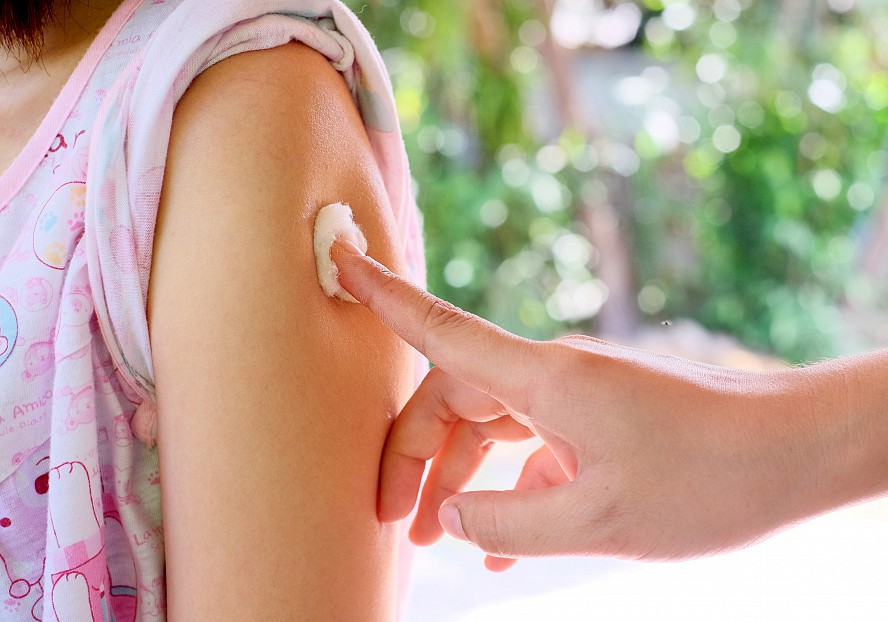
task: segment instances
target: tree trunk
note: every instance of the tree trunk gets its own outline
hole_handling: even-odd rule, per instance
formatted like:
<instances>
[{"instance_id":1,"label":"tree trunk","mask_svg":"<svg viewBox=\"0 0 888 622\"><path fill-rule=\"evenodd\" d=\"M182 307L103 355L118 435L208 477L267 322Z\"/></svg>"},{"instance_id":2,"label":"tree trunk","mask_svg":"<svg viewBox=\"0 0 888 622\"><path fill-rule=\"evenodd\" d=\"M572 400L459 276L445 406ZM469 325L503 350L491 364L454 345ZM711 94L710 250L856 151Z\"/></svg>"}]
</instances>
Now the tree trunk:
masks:
<instances>
[{"instance_id":1,"label":"tree trunk","mask_svg":"<svg viewBox=\"0 0 888 622\"><path fill-rule=\"evenodd\" d=\"M608 288L608 297L597 317L598 331L610 337L624 338L634 334L638 322L634 291L634 264L627 217L629 200L626 180L615 173L599 173L607 189L606 197L594 204L581 197L580 218L590 232L590 242L598 249L600 256L598 275ZM569 51L558 44L551 33L550 20L553 8L553 0L536 0L545 25L547 34L540 51L552 82L552 90L562 129L573 129L579 132L589 145L602 134L597 116L589 102L579 107L572 76Z\"/></svg>"}]
</instances>

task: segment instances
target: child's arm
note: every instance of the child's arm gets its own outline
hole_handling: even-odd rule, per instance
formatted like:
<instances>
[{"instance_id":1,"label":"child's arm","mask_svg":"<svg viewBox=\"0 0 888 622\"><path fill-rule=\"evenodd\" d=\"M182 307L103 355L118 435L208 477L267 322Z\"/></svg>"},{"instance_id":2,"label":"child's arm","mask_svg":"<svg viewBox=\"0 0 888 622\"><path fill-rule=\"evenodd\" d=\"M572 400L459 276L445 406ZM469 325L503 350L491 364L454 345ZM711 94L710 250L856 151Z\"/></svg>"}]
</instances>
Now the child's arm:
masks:
<instances>
[{"instance_id":1,"label":"child's arm","mask_svg":"<svg viewBox=\"0 0 888 622\"><path fill-rule=\"evenodd\" d=\"M388 426L412 390L412 352L363 307L326 297L318 284L312 245L313 216L321 206L337 201L349 202L375 256L397 272L403 272L403 262L382 181L361 122L343 79L320 54L299 43L265 51L238 54L208 69L195 80L176 109L156 235L148 308L156 384L169 620L390 620L393 616L394 576L394 532L375 518L378 465Z\"/></svg>"}]
</instances>

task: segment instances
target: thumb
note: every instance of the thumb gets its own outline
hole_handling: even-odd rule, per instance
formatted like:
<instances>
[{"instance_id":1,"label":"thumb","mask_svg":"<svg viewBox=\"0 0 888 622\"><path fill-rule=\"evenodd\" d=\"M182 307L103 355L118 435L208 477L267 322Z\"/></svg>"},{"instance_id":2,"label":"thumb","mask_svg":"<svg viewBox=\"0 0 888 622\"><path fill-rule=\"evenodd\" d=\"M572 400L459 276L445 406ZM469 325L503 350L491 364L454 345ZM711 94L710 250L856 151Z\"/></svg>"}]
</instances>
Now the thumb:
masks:
<instances>
[{"instance_id":1,"label":"thumb","mask_svg":"<svg viewBox=\"0 0 888 622\"><path fill-rule=\"evenodd\" d=\"M578 496L577 483L573 482L552 487L532 490L486 491L462 493L449 498L439 509L439 519L443 527L451 536L473 543L490 555L498 557L528 557L579 554L587 537L588 520Z\"/></svg>"},{"instance_id":2,"label":"thumb","mask_svg":"<svg viewBox=\"0 0 888 622\"><path fill-rule=\"evenodd\" d=\"M339 269L339 283L395 333L449 374L520 412L527 413L524 400L543 366L534 354L540 353L544 344L516 336L483 319L438 298L396 275L348 242L336 239L331 249L331 256Z\"/></svg>"}]
</instances>

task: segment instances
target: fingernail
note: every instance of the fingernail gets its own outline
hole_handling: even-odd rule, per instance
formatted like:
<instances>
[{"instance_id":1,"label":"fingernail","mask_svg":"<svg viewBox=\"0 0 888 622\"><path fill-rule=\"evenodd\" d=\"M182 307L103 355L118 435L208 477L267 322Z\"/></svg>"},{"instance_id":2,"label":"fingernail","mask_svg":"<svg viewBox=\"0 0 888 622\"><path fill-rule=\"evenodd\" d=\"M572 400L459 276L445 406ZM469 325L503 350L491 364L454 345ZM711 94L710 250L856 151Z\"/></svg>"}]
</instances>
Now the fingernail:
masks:
<instances>
[{"instance_id":1,"label":"fingernail","mask_svg":"<svg viewBox=\"0 0 888 622\"><path fill-rule=\"evenodd\" d=\"M334 241L334 245L338 246L344 252L349 254L361 256L366 255L363 251L352 242L346 239L336 238Z\"/></svg>"},{"instance_id":2,"label":"fingernail","mask_svg":"<svg viewBox=\"0 0 888 622\"><path fill-rule=\"evenodd\" d=\"M462 526L459 510L456 506L444 504L440 508L438 514L439 522L447 533L453 537L465 541L469 541Z\"/></svg>"}]
</instances>

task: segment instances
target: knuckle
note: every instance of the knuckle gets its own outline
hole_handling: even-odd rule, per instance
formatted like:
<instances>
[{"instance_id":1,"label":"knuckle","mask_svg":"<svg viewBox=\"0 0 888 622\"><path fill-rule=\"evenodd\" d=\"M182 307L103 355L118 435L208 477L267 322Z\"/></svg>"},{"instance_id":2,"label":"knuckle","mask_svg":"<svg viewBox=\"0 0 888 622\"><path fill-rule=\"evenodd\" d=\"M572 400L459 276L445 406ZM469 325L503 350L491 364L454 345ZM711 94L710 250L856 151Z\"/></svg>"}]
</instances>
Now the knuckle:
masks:
<instances>
[{"instance_id":1,"label":"knuckle","mask_svg":"<svg viewBox=\"0 0 888 622\"><path fill-rule=\"evenodd\" d=\"M581 334L573 334L560 337L555 339L554 342L562 343L571 346L580 347L594 345L607 345L607 342L601 339L592 336Z\"/></svg>"},{"instance_id":2,"label":"knuckle","mask_svg":"<svg viewBox=\"0 0 888 622\"><path fill-rule=\"evenodd\" d=\"M442 300L428 294L426 299L428 303L423 323L423 327L430 332L449 325L458 319L460 315L452 305Z\"/></svg>"},{"instance_id":3,"label":"knuckle","mask_svg":"<svg viewBox=\"0 0 888 622\"><path fill-rule=\"evenodd\" d=\"M527 391L531 404L538 404L551 392L553 387L562 387L566 379L576 376L586 370L580 369L582 352L562 342L556 341L550 342L541 342L534 344L536 349L533 355L539 369L528 384Z\"/></svg>"},{"instance_id":4,"label":"knuckle","mask_svg":"<svg viewBox=\"0 0 888 622\"><path fill-rule=\"evenodd\" d=\"M516 549L514 535L510 527L510 521L506 520L503 512L502 505L499 501L496 494L491 494L485 502L474 508L475 515L472 522L476 527L473 542L488 554L500 557L511 557L515 555Z\"/></svg>"},{"instance_id":5,"label":"knuckle","mask_svg":"<svg viewBox=\"0 0 888 622\"><path fill-rule=\"evenodd\" d=\"M434 417L444 426L449 426L455 422L459 421L460 417L456 411L452 407L446 393L436 388L433 394L433 402L434 406L431 412Z\"/></svg>"},{"instance_id":6,"label":"knuckle","mask_svg":"<svg viewBox=\"0 0 888 622\"><path fill-rule=\"evenodd\" d=\"M419 340L422 345L421 349L428 351L435 346L434 339L456 331L472 320L455 306L430 294L424 294L426 306L422 321L422 329Z\"/></svg>"},{"instance_id":7,"label":"knuckle","mask_svg":"<svg viewBox=\"0 0 888 622\"><path fill-rule=\"evenodd\" d=\"M577 346L577 342L569 342L553 344L550 352L551 362L551 368L557 373L563 377L568 374L576 376L581 374L585 376L599 372L602 365L609 357L608 353L602 347L603 342L596 340L596 344L593 348L586 345Z\"/></svg>"},{"instance_id":8,"label":"knuckle","mask_svg":"<svg viewBox=\"0 0 888 622\"><path fill-rule=\"evenodd\" d=\"M476 442L481 452L485 453L489 451L494 444L494 441L488 437L484 429L476 423L467 421L465 423L468 427L472 435L473 440Z\"/></svg>"},{"instance_id":9,"label":"knuckle","mask_svg":"<svg viewBox=\"0 0 888 622\"><path fill-rule=\"evenodd\" d=\"M540 342L529 340L524 340L520 344L516 354L524 364L519 364L519 368L529 369L533 372L523 376L524 386L522 391L526 399L526 403L523 408L525 412L534 410L535 406L539 404L541 396L556 386L557 379L551 368L551 356L548 351L551 344L547 342Z\"/></svg>"}]
</instances>

